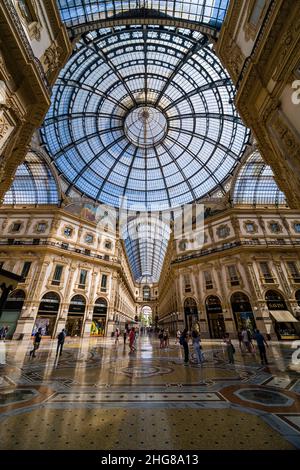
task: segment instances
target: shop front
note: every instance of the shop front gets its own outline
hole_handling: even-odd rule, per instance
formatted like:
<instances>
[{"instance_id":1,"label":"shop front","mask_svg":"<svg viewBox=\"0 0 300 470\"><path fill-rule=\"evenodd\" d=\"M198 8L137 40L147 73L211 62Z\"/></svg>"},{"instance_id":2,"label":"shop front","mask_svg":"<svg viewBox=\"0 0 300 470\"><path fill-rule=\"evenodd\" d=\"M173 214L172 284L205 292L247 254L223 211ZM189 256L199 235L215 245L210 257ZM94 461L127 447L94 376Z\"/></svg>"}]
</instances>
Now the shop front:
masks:
<instances>
[{"instance_id":1,"label":"shop front","mask_svg":"<svg viewBox=\"0 0 300 470\"><path fill-rule=\"evenodd\" d=\"M267 306L273 322L275 332L279 340L293 340L300 339L300 323L288 309L287 305L282 295L278 292L273 290L269 290L265 295Z\"/></svg>"},{"instance_id":2,"label":"shop front","mask_svg":"<svg viewBox=\"0 0 300 470\"><path fill-rule=\"evenodd\" d=\"M108 308L106 299L104 298L98 298L95 302L93 312L93 316L91 328L91 336L96 336L101 337L105 336L106 325L107 313L107 308Z\"/></svg>"},{"instance_id":3,"label":"shop front","mask_svg":"<svg viewBox=\"0 0 300 470\"><path fill-rule=\"evenodd\" d=\"M231 305L237 330L237 331L241 331L244 327L245 328L250 331L253 336L256 329L256 324L250 301L248 296L242 292L237 292L232 295L231 300Z\"/></svg>"},{"instance_id":4,"label":"shop front","mask_svg":"<svg viewBox=\"0 0 300 470\"><path fill-rule=\"evenodd\" d=\"M4 304L2 312L0 316L0 328L4 326L8 326L8 331L6 337L7 339L11 339L16 329L19 318L21 313L25 298L25 293L21 290L16 290L11 293Z\"/></svg>"},{"instance_id":5,"label":"shop front","mask_svg":"<svg viewBox=\"0 0 300 470\"><path fill-rule=\"evenodd\" d=\"M226 332L224 318L222 310L222 306L220 300L217 296L209 296L206 300L205 304L206 306L206 311L209 325L210 337L214 339L220 339L224 337Z\"/></svg>"},{"instance_id":6,"label":"shop front","mask_svg":"<svg viewBox=\"0 0 300 470\"><path fill-rule=\"evenodd\" d=\"M84 297L80 295L75 295L70 302L66 324L67 336L75 337L79 337L82 335L82 331L84 315L86 307L86 302Z\"/></svg>"},{"instance_id":7,"label":"shop front","mask_svg":"<svg viewBox=\"0 0 300 470\"><path fill-rule=\"evenodd\" d=\"M43 296L41 301L39 307L34 327L32 333L33 336L38 330L40 327L42 330L42 335L45 336L52 337L54 334L55 325L60 303L60 299L59 295L54 292L49 292Z\"/></svg>"}]
</instances>

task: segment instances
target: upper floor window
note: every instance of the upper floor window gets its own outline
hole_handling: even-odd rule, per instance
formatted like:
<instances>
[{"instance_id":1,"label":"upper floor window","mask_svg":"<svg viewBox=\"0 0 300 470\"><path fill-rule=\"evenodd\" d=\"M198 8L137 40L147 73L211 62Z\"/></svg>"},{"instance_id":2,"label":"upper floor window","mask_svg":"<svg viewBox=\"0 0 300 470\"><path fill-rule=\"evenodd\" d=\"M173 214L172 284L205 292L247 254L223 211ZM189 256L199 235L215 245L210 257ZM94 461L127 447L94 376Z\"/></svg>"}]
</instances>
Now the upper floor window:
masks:
<instances>
[{"instance_id":1,"label":"upper floor window","mask_svg":"<svg viewBox=\"0 0 300 470\"><path fill-rule=\"evenodd\" d=\"M111 241L107 240L105 242L105 248L110 250L112 248L112 244Z\"/></svg>"},{"instance_id":2,"label":"upper floor window","mask_svg":"<svg viewBox=\"0 0 300 470\"><path fill-rule=\"evenodd\" d=\"M151 291L149 286L144 286L143 289L143 300L150 300L151 295Z\"/></svg>"},{"instance_id":3,"label":"upper floor window","mask_svg":"<svg viewBox=\"0 0 300 470\"><path fill-rule=\"evenodd\" d=\"M36 20L35 15L31 4L32 3L27 0L18 0L18 5L22 16L26 21L29 24L35 21Z\"/></svg>"},{"instance_id":4,"label":"upper floor window","mask_svg":"<svg viewBox=\"0 0 300 470\"><path fill-rule=\"evenodd\" d=\"M73 232L73 229L70 227L65 227L64 230L64 235L67 237L71 237Z\"/></svg>"},{"instance_id":5,"label":"upper floor window","mask_svg":"<svg viewBox=\"0 0 300 470\"><path fill-rule=\"evenodd\" d=\"M102 275L101 284L101 290L102 292L106 292L107 288L107 275L105 274Z\"/></svg>"},{"instance_id":6,"label":"upper floor window","mask_svg":"<svg viewBox=\"0 0 300 470\"><path fill-rule=\"evenodd\" d=\"M262 274L263 277L265 282L268 283L274 283L274 281L273 276L269 267L269 266L268 262L260 262L260 267Z\"/></svg>"},{"instance_id":7,"label":"upper floor window","mask_svg":"<svg viewBox=\"0 0 300 470\"><path fill-rule=\"evenodd\" d=\"M228 225L222 225L216 229L218 230L216 231L219 238L225 238L229 236L230 234L230 229Z\"/></svg>"},{"instance_id":8,"label":"upper floor window","mask_svg":"<svg viewBox=\"0 0 300 470\"><path fill-rule=\"evenodd\" d=\"M47 228L47 224L43 222L39 223L38 223L36 227L36 232L40 233L44 233L45 232Z\"/></svg>"},{"instance_id":9,"label":"upper floor window","mask_svg":"<svg viewBox=\"0 0 300 470\"><path fill-rule=\"evenodd\" d=\"M18 222L16 222L12 224L10 230L10 231L15 233L20 231L22 224Z\"/></svg>"},{"instance_id":10,"label":"upper floor window","mask_svg":"<svg viewBox=\"0 0 300 470\"><path fill-rule=\"evenodd\" d=\"M79 286L80 288L84 288L86 285L87 275L87 271L83 269L80 270Z\"/></svg>"},{"instance_id":11,"label":"upper floor window","mask_svg":"<svg viewBox=\"0 0 300 470\"><path fill-rule=\"evenodd\" d=\"M53 278L52 281L52 285L59 285L61 280L63 270L63 266L61 265L56 265L54 272Z\"/></svg>"},{"instance_id":12,"label":"upper floor window","mask_svg":"<svg viewBox=\"0 0 300 470\"><path fill-rule=\"evenodd\" d=\"M181 251L185 251L187 249L187 245L186 241L183 241L183 240L179 242L179 250Z\"/></svg>"},{"instance_id":13,"label":"upper floor window","mask_svg":"<svg viewBox=\"0 0 300 470\"><path fill-rule=\"evenodd\" d=\"M269 227L272 233L278 233L282 231L280 224L276 222L270 222L269 225Z\"/></svg>"},{"instance_id":14,"label":"upper floor window","mask_svg":"<svg viewBox=\"0 0 300 470\"><path fill-rule=\"evenodd\" d=\"M288 261L290 262L287 262L288 267L291 275L294 281L295 282L299 283L300 281L300 273L297 265L296 262L292 261Z\"/></svg>"},{"instance_id":15,"label":"upper floor window","mask_svg":"<svg viewBox=\"0 0 300 470\"><path fill-rule=\"evenodd\" d=\"M300 233L300 222L297 222L293 224L294 231L297 233Z\"/></svg>"},{"instance_id":16,"label":"upper floor window","mask_svg":"<svg viewBox=\"0 0 300 470\"><path fill-rule=\"evenodd\" d=\"M23 269L22 267L21 277L25 279L27 278L25 277L27 277L32 263L30 262L24 262Z\"/></svg>"},{"instance_id":17,"label":"upper floor window","mask_svg":"<svg viewBox=\"0 0 300 470\"><path fill-rule=\"evenodd\" d=\"M231 286L234 286L239 285L239 279L236 267L235 265L231 265L227 267L230 280Z\"/></svg>"},{"instance_id":18,"label":"upper floor window","mask_svg":"<svg viewBox=\"0 0 300 470\"><path fill-rule=\"evenodd\" d=\"M256 0L254 5L250 16L249 21L253 26L257 26L260 20L265 6L266 0Z\"/></svg>"},{"instance_id":19,"label":"upper floor window","mask_svg":"<svg viewBox=\"0 0 300 470\"><path fill-rule=\"evenodd\" d=\"M213 289L213 282L211 274L209 271L205 271L204 273L204 277L206 288L207 289Z\"/></svg>"},{"instance_id":20,"label":"upper floor window","mask_svg":"<svg viewBox=\"0 0 300 470\"><path fill-rule=\"evenodd\" d=\"M94 236L91 234L86 234L85 238L85 242L89 244L92 244L94 240Z\"/></svg>"},{"instance_id":21,"label":"upper floor window","mask_svg":"<svg viewBox=\"0 0 300 470\"><path fill-rule=\"evenodd\" d=\"M192 292L191 291L191 282L189 274L184 274L184 288L186 293Z\"/></svg>"},{"instance_id":22,"label":"upper floor window","mask_svg":"<svg viewBox=\"0 0 300 470\"><path fill-rule=\"evenodd\" d=\"M254 224L252 223L247 223L245 227L247 232L250 233L254 233Z\"/></svg>"}]
</instances>

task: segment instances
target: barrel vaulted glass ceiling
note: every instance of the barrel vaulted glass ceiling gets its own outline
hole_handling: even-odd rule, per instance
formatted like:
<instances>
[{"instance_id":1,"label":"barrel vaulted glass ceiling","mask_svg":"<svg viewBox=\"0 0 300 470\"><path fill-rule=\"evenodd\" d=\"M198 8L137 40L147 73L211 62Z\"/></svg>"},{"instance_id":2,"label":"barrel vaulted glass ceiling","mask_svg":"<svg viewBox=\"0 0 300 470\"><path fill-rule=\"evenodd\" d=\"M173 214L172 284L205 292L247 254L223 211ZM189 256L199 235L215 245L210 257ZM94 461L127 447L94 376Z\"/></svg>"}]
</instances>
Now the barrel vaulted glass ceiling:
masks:
<instances>
[{"instance_id":1,"label":"barrel vaulted glass ceiling","mask_svg":"<svg viewBox=\"0 0 300 470\"><path fill-rule=\"evenodd\" d=\"M254 151L247 159L240 169L234 186L233 197L233 203L236 205L242 204L253 205L275 205L286 204L285 194L281 192L275 181L271 167L264 162L258 151Z\"/></svg>"},{"instance_id":2,"label":"barrel vaulted glass ceiling","mask_svg":"<svg viewBox=\"0 0 300 470\"><path fill-rule=\"evenodd\" d=\"M56 182L51 170L46 162L34 152L30 150L27 154L23 163L18 166L13 182L10 188L6 193L4 199L4 204L23 205L58 204L60 199Z\"/></svg>"},{"instance_id":3,"label":"barrel vaulted glass ceiling","mask_svg":"<svg viewBox=\"0 0 300 470\"><path fill-rule=\"evenodd\" d=\"M217 30L220 29L225 16L229 0L57 0L58 5L63 20L69 28L84 25L84 26L102 21L127 17L133 18L142 16L149 21L150 19L158 18L162 19L169 18L173 21L178 20L197 23L199 25L206 25Z\"/></svg>"},{"instance_id":4,"label":"barrel vaulted glass ceiling","mask_svg":"<svg viewBox=\"0 0 300 470\"><path fill-rule=\"evenodd\" d=\"M200 32L144 25L120 27L89 32L77 43L74 54L62 71L53 90L52 105L46 117L42 130L43 141L58 170L68 182L70 191L74 188L95 200L118 207L122 197L126 198L129 206L144 210L161 210L177 207L204 197L217 188L223 189L223 184L241 159L249 134L238 115L233 104L234 86L207 41L207 37Z\"/></svg>"}]
</instances>

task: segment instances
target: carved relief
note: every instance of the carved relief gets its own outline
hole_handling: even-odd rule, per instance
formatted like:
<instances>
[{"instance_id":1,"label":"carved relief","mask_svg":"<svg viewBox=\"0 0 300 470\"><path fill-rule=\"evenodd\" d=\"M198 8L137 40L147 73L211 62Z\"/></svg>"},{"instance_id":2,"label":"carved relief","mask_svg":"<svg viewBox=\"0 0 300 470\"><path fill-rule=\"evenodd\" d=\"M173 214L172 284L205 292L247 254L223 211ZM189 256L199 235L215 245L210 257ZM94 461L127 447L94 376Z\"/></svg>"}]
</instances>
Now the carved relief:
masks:
<instances>
[{"instance_id":1,"label":"carved relief","mask_svg":"<svg viewBox=\"0 0 300 470\"><path fill-rule=\"evenodd\" d=\"M275 266L278 276L281 281L282 285L287 296L290 297L291 295L291 291L290 289L287 281L282 270L280 262L276 262L278 261L274 262Z\"/></svg>"},{"instance_id":2,"label":"carved relief","mask_svg":"<svg viewBox=\"0 0 300 470\"><path fill-rule=\"evenodd\" d=\"M14 128L7 115L4 113L0 111L0 150L1 148L2 150L6 143Z\"/></svg>"},{"instance_id":3,"label":"carved relief","mask_svg":"<svg viewBox=\"0 0 300 470\"><path fill-rule=\"evenodd\" d=\"M45 72L47 76L48 77L59 68L60 64L60 59L63 51L62 50L54 41L47 49L44 54L42 58L42 62L44 67Z\"/></svg>"}]
</instances>

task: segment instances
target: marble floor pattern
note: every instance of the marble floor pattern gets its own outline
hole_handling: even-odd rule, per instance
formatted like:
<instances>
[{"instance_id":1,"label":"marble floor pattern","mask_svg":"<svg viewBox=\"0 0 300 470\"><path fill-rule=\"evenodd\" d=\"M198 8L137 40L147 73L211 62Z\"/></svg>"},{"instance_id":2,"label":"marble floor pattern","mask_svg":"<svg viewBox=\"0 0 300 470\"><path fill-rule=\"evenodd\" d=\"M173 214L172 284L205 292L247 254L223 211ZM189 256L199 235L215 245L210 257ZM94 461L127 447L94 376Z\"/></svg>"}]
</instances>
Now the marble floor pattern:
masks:
<instances>
[{"instance_id":1,"label":"marble floor pattern","mask_svg":"<svg viewBox=\"0 0 300 470\"><path fill-rule=\"evenodd\" d=\"M269 366L261 366L258 355L242 354L236 343L235 365L229 365L224 346L221 341L202 341L206 361L201 368L195 364L192 352L189 367L183 366L182 349L172 338L168 348L160 351L157 337L140 336L137 343L137 351L130 355L128 345L115 344L111 338L67 339L61 357L56 358L56 341L43 339L36 358L30 358L31 341L13 341L0 344L0 445L0 449L36 449L45 450L68 449L136 449L193 450L197 449L240 450L293 450L300 449L300 364L292 360L293 349L290 344L271 342L268 352Z\"/></svg>"}]
</instances>

